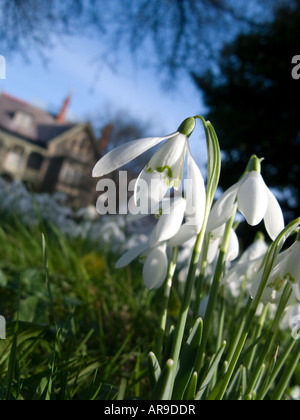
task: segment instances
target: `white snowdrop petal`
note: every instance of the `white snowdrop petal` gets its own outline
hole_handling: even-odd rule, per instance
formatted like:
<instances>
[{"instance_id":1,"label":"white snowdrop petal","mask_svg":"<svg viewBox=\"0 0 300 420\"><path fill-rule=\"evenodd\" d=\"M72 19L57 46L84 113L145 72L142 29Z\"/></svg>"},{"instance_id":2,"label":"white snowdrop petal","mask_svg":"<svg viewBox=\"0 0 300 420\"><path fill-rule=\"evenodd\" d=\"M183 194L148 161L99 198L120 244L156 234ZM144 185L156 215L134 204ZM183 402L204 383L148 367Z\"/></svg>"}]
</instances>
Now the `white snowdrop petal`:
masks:
<instances>
[{"instance_id":1,"label":"white snowdrop petal","mask_svg":"<svg viewBox=\"0 0 300 420\"><path fill-rule=\"evenodd\" d=\"M184 214L186 207L186 201L180 197L175 199L171 206L170 211L171 212L167 211L160 217L158 222L150 237L150 246L154 247L157 243L169 240L171 238L176 235L180 228L183 220Z\"/></svg>"},{"instance_id":2,"label":"white snowdrop petal","mask_svg":"<svg viewBox=\"0 0 300 420\"><path fill-rule=\"evenodd\" d=\"M148 208L148 214L151 214L151 209L164 198L169 188L169 187L165 181L165 175L157 172L153 173L146 172L146 168L140 173L135 185L134 192L134 198L135 204L142 208ZM143 201L142 203L139 201Z\"/></svg>"},{"instance_id":3,"label":"white snowdrop petal","mask_svg":"<svg viewBox=\"0 0 300 420\"><path fill-rule=\"evenodd\" d=\"M183 134L178 133L167 140L156 152L152 157L146 168L150 171L154 171L159 172L164 174L166 179L173 180L178 178L182 173L185 154L186 149L187 139Z\"/></svg>"},{"instance_id":4,"label":"white snowdrop petal","mask_svg":"<svg viewBox=\"0 0 300 420\"><path fill-rule=\"evenodd\" d=\"M140 244L133 248L129 249L126 253L122 255L115 265L116 268L122 268L126 266L148 249L149 246L147 242L147 244Z\"/></svg>"},{"instance_id":5,"label":"white snowdrop petal","mask_svg":"<svg viewBox=\"0 0 300 420\"><path fill-rule=\"evenodd\" d=\"M143 277L145 286L149 289L157 289L161 287L166 278L168 269L168 261L166 253L166 247L165 245L153 249L149 254L144 264L143 271Z\"/></svg>"},{"instance_id":6,"label":"white snowdrop petal","mask_svg":"<svg viewBox=\"0 0 300 420\"><path fill-rule=\"evenodd\" d=\"M240 185L240 181L228 189L224 193L216 202L212 208L209 217L207 227L207 232L211 232L223 225L229 220L233 213L237 194Z\"/></svg>"},{"instance_id":7,"label":"white snowdrop petal","mask_svg":"<svg viewBox=\"0 0 300 420\"><path fill-rule=\"evenodd\" d=\"M238 207L239 211L243 214L246 220L249 225L254 226L260 223L264 217L267 211L268 205L268 199L267 188L260 174L255 171L251 171L244 177L238 190L237 197Z\"/></svg>"},{"instance_id":8,"label":"white snowdrop petal","mask_svg":"<svg viewBox=\"0 0 300 420\"><path fill-rule=\"evenodd\" d=\"M239 253L239 243L238 238L234 230L232 228L231 230L229 240L228 249L226 259L228 261L232 261L238 257Z\"/></svg>"},{"instance_id":9,"label":"white snowdrop petal","mask_svg":"<svg viewBox=\"0 0 300 420\"><path fill-rule=\"evenodd\" d=\"M95 166L93 170L92 177L100 177L110 173L128 163L151 148L155 146L165 140L170 138L176 134L172 134L165 137L156 137L139 139L131 141L121 145L109 152L100 159Z\"/></svg>"},{"instance_id":10,"label":"white snowdrop petal","mask_svg":"<svg viewBox=\"0 0 300 420\"><path fill-rule=\"evenodd\" d=\"M284 279L289 281L293 284L299 284L300 282L300 242L296 241L290 248L289 250L289 254L285 261L285 265L283 271L283 273Z\"/></svg>"},{"instance_id":11,"label":"white snowdrop petal","mask_svg":"<svg viewBox=\"0 0 300 420\"><path fill-rule=\"evenodd\" d=\"M271 191L267 188L268 203L268 207L266 213L264 217L264 221L265 227L271 239L275 240L279 233L283 230L285 225L284 220L283 214L280 206L277 200Z\"/></svg>"},{"instance_id":12,"label":"white snowdrop petal","mask_svg":"<svg viewBox=\"0 0 300 420\"><path fill-rule=\"evenodd\" d=\"M193 237L196 238L195 230L194 226L184 223L180 228L176 235L174 236L168 241L168 245L171 247L179 246L182 245Z\"/></svg>"},{"instance_id":13,"label":"white snowdrop petal","mask_svg":"<svg viewBox=\"0 0 300 420\"><path fill-rule=\"evenodd\" d=\"M256 240L246 249L242 255L239 260L239 263L242 263L257 259L258 258L262 256L264 256L268 249L268 246L266 242L262 239L257 239L259 240Z\"/></svg>"},{"instance_id":14,"label":"white snowdrop petal","mask_svg":"<svg viewBox=\"0 0 300 420\"><path fill-rule=\"evenodd\" d=\"M199 233L202 227L205 213L206 199L206 193L204 180L202 176L201 172L192 155L188 145L188 169L186 191L187 208L186 209L186 219L187 223L194 226L195 232L197 234Z\"/></svg>"}]
</instances>

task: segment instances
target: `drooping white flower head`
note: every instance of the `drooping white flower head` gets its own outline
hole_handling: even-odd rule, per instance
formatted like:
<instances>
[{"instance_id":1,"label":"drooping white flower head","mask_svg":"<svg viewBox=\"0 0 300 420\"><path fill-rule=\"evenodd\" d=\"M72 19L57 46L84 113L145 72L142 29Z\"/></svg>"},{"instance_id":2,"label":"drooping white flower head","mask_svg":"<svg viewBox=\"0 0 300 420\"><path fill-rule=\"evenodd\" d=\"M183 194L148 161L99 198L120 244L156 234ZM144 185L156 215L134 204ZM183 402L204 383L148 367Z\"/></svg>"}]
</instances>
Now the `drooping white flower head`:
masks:
<instances>
[{"instance_id":1,"label":"drooping white flower head","mask_svg":"<svg viewBox=\"0 0 300 420\"><path fill-rule=\"evenodd\" d=\"M119 259L115 265L116 268L122 268L127 266L134 260L139 257L143 256L143 261L144 265L143 270L143 277L145 286L149 289L157 289L161 287L166 278L168 267L168 259L166 249L166 243L159 244L155 247L151 248L148 241L147 243L140 244L129 250Z\"/></svg>"},{"instance_id":2,"label":"drooping white flower head","mask_svg":"<svg viewBox=\"0 0 300 420\"><path fill-rule=\"evenodd\" d=\"M142 255L145 257L143 273L145 284L149 289L160 287L166 276L167 268L167 255L166 250L169 242L181 229L188 231L189 236L196 236L202 228L205 213L206 201L206 194L204 181L199 168L196 163L189 148L188 139L195 127L195 118L187 118L180 126L176 132L165 137L139 139L120 146L110 152L100 159L93 171L93 177L103 176L126 164L151 148L159 144L163 143L154 154L146 166L139 175L135 185L134 193L133 213L131 218L142 217L148 213L139 213L137 204L140 199L145 200L147 207L151 206L151 213L158 215L159 219L149 238L147 244L142 244L127 251L116 263L117 269L126 266L134 259ZM173 187L177 191L182 184L183 171L186 155L188 156L187 163L187 183L184 197L179 192L172 201L164 198L168 190ZM181 225L185 218L185 224Z\"/></svg>"},{"instance_id":3,"label":"drooping white flower head","mask_svg":"<svg viewBox=\"0 0 300 420\"><path fill-rule=\"evenodd\" d=\"M223 279L222 283L230 288L232 295L236 297L240 294L242 285L245 279L247 280L246 289L249 291L252 285L252 282L261 266L264 257L267 251L268 247L266 243L262 238L258 238L246 249L237 262L226 274Z\"/></svg>"},{"instance_id":4,"label":"drooping white flower head","mask_svg":"<svg viewBox=\"0 0 300 420\"><path fill-rule=\"evenodd\" d=\"M188 143L188 139L195 127L195 118L187 118L180 126L177 131L167 136L138 139L119 146L102 157L95 166L93 170L93 177L101 177L112 172L128 163L147 151L152 148L163 142L163 144L154 154L147 165L140 173L135 186L135 197L138 190L142 189L145 200L150 200L155 203L161 201L169 188L174 187L175 190L180 186Z\"/></svg>"},{"instance_id":5,"label":"drooping white flower head","mask_svg":"<svg viewBox=\"0 0 300 420\"><path fill-rule=\"evenodd\" d=\"M274 303L278 302L283 292L285 286L288 282L292 285L293 293L290 300L296 299L300 301L300 266L299 262L300 258L300 243L298 239L292 246L278 255L275 261L274 266L270 275L262 296L262 302L265 303L269 302ZM262 267L253 283L250 295L255 296L260 284L263 272L263 267Z\"/></svg>"},{"instance_id":6,"label":"drooping white flower head","mask_svg":"<svg viewBox=\"0 0 300 420\"><path fill-rule=\"evenodd\" d=\"M135 259L143 255L144 257L143 277L145 285L148 289L157 289L162 285L166 277L168 268L167 247L167 241L175 235L176 235L182 224L186 206L186 200L181 197L176 197L172 203L169 210L166 214L162 213L147 242L139 244L133 248L128 250L116 263L116 268L121 268L126 266Z\"/></svg>"},{"instance_id":7,"label":"drooping white flower head","mask_svg":"<svg viewBox=\"0 0 300 420\"><path fill-rule=\"evenodd\" d=\"M284 264L282 271L283 279L289 281L291 284L296 297L300 302L300 241L298 240L289 248L289 253Z\"/></svg>"},{"instance_id":8,"label":"drooping white flower head","mask_svg":"<svg viewBox=\"0 0 300 420\"><path fill-rule=\"evenodd\" d=\"M265 227L271 239L274 240L284 227L284 220L282 211L278 202L274 195L266 185L259 171L255 170L250 170L242 179L226 191L214 205L210 214L208 225L208 231L212 231L227 221L232 215L236 204L238 209L243 215L249 225L254 226L264 220ZM251 159L257 159L255 156Z\"/></svg>"}]
</instances>

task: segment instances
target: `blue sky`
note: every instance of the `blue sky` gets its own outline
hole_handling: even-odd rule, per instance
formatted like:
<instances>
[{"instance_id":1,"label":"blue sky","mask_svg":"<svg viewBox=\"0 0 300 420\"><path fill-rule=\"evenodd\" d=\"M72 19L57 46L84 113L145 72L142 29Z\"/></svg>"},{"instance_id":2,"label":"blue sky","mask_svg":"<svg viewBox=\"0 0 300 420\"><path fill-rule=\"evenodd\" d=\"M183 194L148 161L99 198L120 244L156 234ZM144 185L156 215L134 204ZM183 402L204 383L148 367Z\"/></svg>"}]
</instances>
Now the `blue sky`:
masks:
<instances>
[{"instance_id":1,"label":"blue sky","mask_svg":"<svg viewBox=\"0 0 300 420\"><path fill-rule=\"evenodd\" d=\"M95 57L99 56L99 42L83 38L72 37L64 39L51 50L46 50L47 58L46 64L35 51L27 51L29 60L25 61L21 56L6 57L6 80L0 80L0 90L10 94L42 108L57 112L71 89L73 93L69 111L69 117L85 120L99 114L114 116L117 112L123 112L142 120L149 129L147 135L152 136L159 136L168 134L175 131L184 119L193 115L203 113L204 108L199 92L188 78L183 78L175 84L173 89L168 91L164 90L161 82L153 70L135 66L132 58L127 55L120 57L119 63L116 73L104 63L97 63ZM199 165L203 167L207 154L202 152L204 148L203 140L204 136L203 129L197 129L197 138L191 137L191 149Z\"/></svg>"},{"instance_id":2,"label":"blue sky","mask_svg":"<svg viewBox=\"0 0 300 420\"><path fill-rule=\"evenodd\" d=\"M117 73L113 71L103 63L98 65L93 58L97 56L98 44L94 41L75 37L68 38L46 53L49 59L47 64L43 63L40 57L33 51L27 52L30 61L26 62L20 57L6 58L6 80L0 80L0 90L18 97L28 102L53 110L57 110L68 93L70 89L73 89L72 101L70 105L70 116L84 119L107 108L112 115L118 111L124 111L147 122L153 123L153 135L175 131L185 117L203 112L199 93L190 80L186 79L175 85L172 91L164 91L157 75L149 69L134 66L131 58L127 56L121 57Z\"/></svg>"}]
</instances>

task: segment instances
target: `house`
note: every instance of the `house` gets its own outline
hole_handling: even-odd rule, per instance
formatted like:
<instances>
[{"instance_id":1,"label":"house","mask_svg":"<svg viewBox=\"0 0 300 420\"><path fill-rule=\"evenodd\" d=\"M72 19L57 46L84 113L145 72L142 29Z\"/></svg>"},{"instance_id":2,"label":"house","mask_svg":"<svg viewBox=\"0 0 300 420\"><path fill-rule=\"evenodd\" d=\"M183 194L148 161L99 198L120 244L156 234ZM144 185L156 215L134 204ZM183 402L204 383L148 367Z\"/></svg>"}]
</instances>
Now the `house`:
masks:
<instances>
[{"instance_id":1,"label":"house","mask_svg":"<svg viewBox=\"0 0 300 420\"><path fill-rule=\"evenodd\" d=\"M58 115L54 115L7 94L3 92L0 96L0 175L8 180L22 180L35 191L52 193L58 191L66 193L70 205L78 207L94 204L97 196L96 189L96 182L91 176L92 168L101 155L100 148L105 143L105 139L97 140L90 123L71 123L66 120L66 114L71 97L66 98ZM108 134L104 131L104 137Z\"/></svg>"}]
</instances>

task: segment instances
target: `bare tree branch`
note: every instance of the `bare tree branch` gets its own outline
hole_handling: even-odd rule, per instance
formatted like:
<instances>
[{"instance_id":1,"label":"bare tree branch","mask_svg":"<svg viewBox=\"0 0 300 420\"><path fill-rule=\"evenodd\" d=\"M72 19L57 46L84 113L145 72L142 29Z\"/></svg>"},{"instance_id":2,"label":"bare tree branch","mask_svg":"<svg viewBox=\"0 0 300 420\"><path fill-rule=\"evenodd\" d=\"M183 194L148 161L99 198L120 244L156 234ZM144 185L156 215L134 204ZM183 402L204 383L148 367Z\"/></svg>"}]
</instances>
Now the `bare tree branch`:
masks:
<instances>
[{"instance_id":1,"label":"bare tree branch","mask_svg":"<svg viewBox=\"0 0 300 420\"><path fill-rule=\"evenodd\" d=\"M254 25L261 25L268 18L272 16L273 9L283 3L293 3L293 0L248 0L113 0L66 0L62 2L58 0L0 0L0 54L20 53L26 56L26 52L32 49L38 50L42 56L46 54L52 43L66 35L79 34L99 38L99 63L117 63L118 57L125 52L132 54L137 63L142 63L159 70L159 74L169 80L174 79L182 71L196 71L200 68L205 69L211 66L225 42L230 42L239 31L247 32Z\"/></svg>"}]
</instances>

